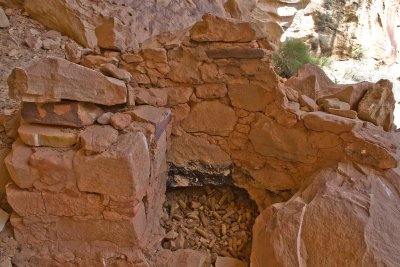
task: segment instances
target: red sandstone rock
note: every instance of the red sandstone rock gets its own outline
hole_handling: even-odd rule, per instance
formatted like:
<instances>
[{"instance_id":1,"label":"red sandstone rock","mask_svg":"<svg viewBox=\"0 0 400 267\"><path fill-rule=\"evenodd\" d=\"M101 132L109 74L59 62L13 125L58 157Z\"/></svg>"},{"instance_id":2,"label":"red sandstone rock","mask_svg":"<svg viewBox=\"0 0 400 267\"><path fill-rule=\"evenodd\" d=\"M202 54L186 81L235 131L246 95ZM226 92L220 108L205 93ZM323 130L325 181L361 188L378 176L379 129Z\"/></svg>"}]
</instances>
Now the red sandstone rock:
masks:
<instances>
[{"instance_id":1,"label":"red sandstone rock","mask_svg":"<svg viewBox=\"0 0 400 267\"><path fill-rule=\"evenodd\" d=\"M125 103L127 94L125 85L122 81L107 77L97 72L60 58L49 57L44 59L34 60L27 68L15 68L12 72L8 79L9 89L9 95L18 100L33 102L57 102L63 99L73 100L96 103L104 105L112 105Z\"/></svg>"},{"instance_id":2,"label":"red sandstone rock","mask_svg":"<svg viewBox=\"0 0 400 267\"><path fill-rule=\"evenodd\" d=\"M134 90L135 100L135 104L150 105L159 107L166 106L167 104L167 93L164 89L152 88L146 89L148 88L138 88L140 87L132 89Z\"/></svg>"},{"instance_id":3,"label":"red sandstone rock","mask_svg":"<svg viewBox=\"0 0 400 267\"><path fill-rule=\"evenodd\" d=\"M148 122L154 125L155 129L154 138L157 140L166 129L171 120L171 113L170 109L166 108L156 108L151 106L144 105L133 108L133 110L126 113L131 116L133 120L141 122Z\"/></svg>"},{"instance_id":4,"label":"red sandstone rock","mask_svg":"<svg viewBox=\"0 0 400 267\"><path fill-rule=\"evenodd\" d=\"M124 24L121 20L116 17L105 17L100 25L96 27L95 32L97 39L97 43L99 47L107 49L116 50L130 50L138 48L138 44L134 34L132 34L128 26Z\"/></svg>"},{"instance_id":5,"label":"red sandstone rock","mask_svg":"<svg viewBox=\"0 0 400 267\"><path fill-rule=\"evenodd\" d=\"M193 267L203 267L210 266L211 260L209 254L204 252L187 249L181 249L174 252L167 250L163 250L159 255L156 262L157 266L164 267L184 267L188 266Z\"/></svg>"},{"instance_id":6,"label":"red sandstone rock","mask_svg":"<svg viewBox=\"0 0 400 267\"><path fill-rule=\"evenodd\" d=\"M288 202L275 204L263 211L257 219L253 229L253 243L251 259L252 266L295 266L305 264L309 266L378 266L382 264L389 266L395 266L400 260L400 256L397 252L400 241L400 234L395 228L400 222L400 218L395 211L399 209L400 202L399 191L399 183L393 184L386 175L362 166L339 163L337 168L326 168L319 171L310 178L310 184L293 197ZM385 236L381 233L392 233ZM279 246L276 245L279 240Z\"/></svg>"},{"instance_id":7,"label":"red sandstone rock","mask_svg":"<svg viewBox=\"0 0 400 267\"><path fill-rule=\"evenodd\" d=\"M223 18L214 16L210 14L204 14L202 21L197 22L190 30L190 36L192 40L202 42L212 41L231 42L246 42L258 39L263 37L262 32L255 24L243 22L235 20L223 19Z\"/></svg>"},{"instance_id":8,"label":"red sandstone rock","mask_svg":"<svg viewBox=\"0 0 400 267\"><path fill-rule=\"evenodd\" d=\"M126 128L130 124L132 120L130 115L122 113L116 113L112 115L110 119L110 122L113 127L118 130L122 130Z\"/></svg>"},{"instance_id":9,"label":"red sandstone rock","mask_svg":"<svg viewBox=\"0 0 400 267\"><path fill-rule=\"evenodd\" d=\"M252 128L250 133L249 138L254 147L255 151L265 156L270 156L278 158L282 160L296 161L300 162L309 163L316 162L317 152L310 144L307 137L307 130L301 127L285 128L264 115L258 114L256 122L252 124Z\"/></svg>"},{"instance_id":10,"label":"red sandstone rock","mask_svg":"<svg viewBox=\"0 0 400 267\"><path fill-rule=\"evenodd\" d=\"M338 134L351 131L354 129L357 130L363 125L361 121L345 118L329 114L322 112L312 112L304 115L304 124L308 129L316 131L326 131Z\"/></svg>"},{"instance_id":11,"label":"red sandstone rock","mask_svg":"<svg viewBox=\"0 0 400 267\"><path fill-rule=\"evenodd\" d=\"M196 96L200 98L208 99L224 97L227 93L227 88L225 84L221 83L217 83L213 84L206 84L200 85L196 87Z\"/></svg>"},{"instance_id":12,"label":"red sandstone rock","mask_svg":"<svg viewBox=\"0 0 400 267\"><path fill-rule=\"evenodd\" d=\"M211 49L206 51L207 56L214 59L234 58L241 59L249 59L262 58L266 56L267 55L265 50L257 48L254 48L242 46L238 46L236 47L231 47L221 48Z\"/></svg>"},{"instance_id":13,"label":"red sandstone rock","mask_svg":"<svg viewBox=\"0 0 400 267\"><path fill-rule=\"evenodd\" d=\"M232 108L228 106L217 101L204 101L194 106L186 119L182 122L182 126L184 130L191 133L194 132L201 132L213 135L228 136L233 130L237 120L235 113Z\"/></svg>"},{"instance_id":14,"label":"red sandstone rock","mask_svg":"<svg viewBox=\"0 0 400 267\"><path fill-rule=\"evenodd\" d=\"M22 104L21 115L22 119L26 122L53 125L57 125L75 127L80 127L93 124L99 116L103 114L102 109L93 104L69 101L64 101L59 103L35 103L25 102Z\"/></svg>"},{"instance_id":15,"label":"red sandstone rock","mask_svg":"<svg viewBox=\"0 0 400 267\"><path fill-rule=\"evenodd\" d=\"M170 173L174 173L174 177L170 177L169 186L196 186L208 184L223 184L227 182L228 177L231 173L231 168L233 163L229 155L218 146L210 143L205 139L200 137L196 137L186 134L180 137L176 137L172 139L171 150L169 151L167 161L173 166L170 166ZM198 177L191 177L191 173L198 173Z\"/></svg>"},{"instance_id":16,"label":"red sandstone rock","mask_svg":"<svg viewBox=\"0 0 400 267\"><path fill-rule=\"evenodd\" d=\"M100 71L105 75L108 76L125 81L126 83L130 82L130 81L132 78L131 74L125 70L121 69L110 63L105 63L107 64L101 65Z\"/></svg>"},{"instance_id":17,"label":"red sandstone rock","mask_svg":"<svg viewBox=\"0 0 400 267\"><path fill-rule=\"evenodd\" d=\"M358 114L360 118L364 120L369 121L375 124L383 127L385 131L390 131L393 125L394 115L393 116L395 102L393 93L392 88L393 86L391 82L387 80L380 80L370 89L367 92L361 100L358 106Z\"/></svg>"},{"instance_id":18,"label":"red sandstone rock","mask_svg":"<svg viewBox=\"0 0 400 267\"><path fill-rule=\"evenodd\" d=\"M348 103L352 109L355 109L366 91L372 86L372 83L367 82L363 82L355 84L336 84L326 75L322 69L315 65L309 64L305 64L298 70L297 74L286 81L285 85L294 89L301 94L305 94L312 99L317 100L321 98L337 98L342 101Z\"/></svg>"},{"instance_id":19,"label":"red sandstone rock","mask_svg":"<svg viewBox=\"0 0 400 267\"><path fill-rule=\"evenodd\" d=\"M264 111L267 105L273 101L273 94L269 92L266 88L257 85L243 84L228 85L228 95L231 101L232 106L244 109L250 111Z\"/></svg>"},{"instance_id":20,"label":"red sandstone rock","mask_svg":"<svg viewBox=\"0 0 400 267\"><path fill-rule=\"evenodd\" d=\"M118 131L113 128L114 127L108 126L104 126L95 125L87 127L84 131L79 134L79 139L84 150L89 153L102 153L117 141L118 135Z\"/></svg>"},{"instance_id":21,"label":"red sandstone rock","mask_svg":"<svg viewBox=\"0 0 400 267\"><path fill-rule=\"evenodd\" d=\"M239 260L234 258L228 257L222 257L218 256L216 261L215 263L215 267L248 267L248 263Z\"/></svg>"},{"instance_id":22,"label":"red sandstone rock","mask_svg":"<svg viewBox=\"0 0 400 267\"><path fill-rule=\"evenodd\" d=\"M301 105L306 107L311 111L317 111L319 110L319 106L316 104L314 100L305 95L301 95L299 98L299 101Z\"/></svg>"},{"instance_id":23,"label":"red sandstone rock","mask_svg":"<svg viewBox=\"0 0 400 267\"><path fill-rule=\"evenodd\" d=\"M168 99L168 106L174 106L179 104L183 104L188 102L190 98L193 93L193 88L189 87L169 87L164 89L167 91Z\"/></svg>"},{"instance_id":24,"label":"red sandstone rock","mask_svg":"<svg viewBox=\"0 0 400 267\"><path fill-rule=\"evenodd\" d=\"M83 150L78 151L74 158L74 168L77 179L78 189L84 192L90 192L113 195L127 196L134 196L140 199L148 185L150 173L150 156L145 136L141 133L129 133L119 136L117 142L104 152L100 154L92 155L85 155Z\"/></svg>"}]
</instances>

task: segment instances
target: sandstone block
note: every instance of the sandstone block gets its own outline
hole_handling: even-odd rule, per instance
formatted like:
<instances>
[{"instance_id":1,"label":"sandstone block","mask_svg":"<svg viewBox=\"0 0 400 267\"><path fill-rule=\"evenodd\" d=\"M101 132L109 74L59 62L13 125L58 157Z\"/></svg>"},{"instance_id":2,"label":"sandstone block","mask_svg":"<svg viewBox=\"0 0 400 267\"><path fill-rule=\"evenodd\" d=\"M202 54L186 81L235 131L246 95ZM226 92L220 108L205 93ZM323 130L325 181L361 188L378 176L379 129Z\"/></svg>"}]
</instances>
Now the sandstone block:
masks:
<instances>
[{"instance_id":1,"label":"sandstone block","mask_svg":"<svg viewBox=\"0 0 400 267\"><path fill-rule=\"evenodd\" d=\"M328 113L343 117L344 117L352 119L356 119L358 114L357 111L351 110L346 110L330 108L327 111Z\"/></svg>"},{"instance_id":2,"label":"sandstone block","mask_svg":"<svg viewBox=\"0 0 400 267\"><path fill-rule=\"evenodd\" d=\"M281 190L290 190L294 188L295 184L293 178L287 173L275 170L271 167L267 167L262 169L258 170L251 171L250 173L254 180L256 181L265 188L273 192L277 192L277 193Z\"/></svg>"},{"instance_id":3,"label":"sandstone block","mask_svg":"<svg viewBox=\"0 0 400 267\"><path fill-rule=\"evenodd\" d=\"M127 83L132 79L132 75L128 72L126 70L120 69L116 66L115 65L110 63L106 63L106 64L101 65L100 71L105 75L111 77L121 80L122 80Z\"/></svg>"},{"instance_id":4,"label":"sandstone block","mask_svg":"<svg viewBox=\"0 0 400 267\"><path fill-rule=\"evenodd\" d=\"M264 111L267 105L273 101L273 95L264 88L260 86L256 85L244 84L238 85L228 85L228 95L231 100L232 105L236 107L244 109L250 111Z\"/></svg>"},{"instance_id":5,"label":"sandstone block","mask_svg":"<svg viewBox=\"0 0 400 267\"><path fill-rule=\"evenodd\" d=\"M318 111L319 109L319 107L315 101L306 95L302 95L299 97L299 101L301 105L306 107L311 111Z\"/></svg>"},{"instance_id":6,"label":"sandstone block","mask_svg":"<svg viewBox=\"0 0 400 267\"><path fill-rule=\"evenodd\" d=\"M128 127L132 120L131 116L127 115L129 114L119 113L120 112L113 114L110 119L110 122L113 127L118 130L122 130Z\"/></svg>"},{"instance_id":7,"label":"sandstone block","mask_svg":"<svg viewBox=\"0 0 400 267\"><path fill-rule=\"evenodd\" d=\"M83 131L79 135L79 139L81 143L83 150L89 153L101 153L108 149L109 147L117 141L118 135L118 131L112 127L107 125L105 126L94 125L88 127Z\"/></svg>"},{"instance_id":8,"label":"sandstone block","mask_svg":"<svg viewBox=\"0 0 400 267\"><path fill-rule=\"evenodd\" d=\"M230 107L217 101L204 101L194 106L186 119L182 122L182 126L185 131L193 133L194 132L203 132L212 135L228 136L234 129L237 119L234 110Z\"/></svg>"},{"instance_id":9,"label":"sandstone block","mask_svg":"<svg viewBox=\"0 0 400 267\"><path fill-rule=\"evenodd\" d=\"M348 103L341 101L337 98L324 98L326 99L321 99L317 102L321 103L323 108L327 113L330 108L344 110L350 110L350 106Z\"/></svg>"},{"instance_id":10,"label":"sandstone block","mask_svg":"<svg viewBox=\"0 0 400 267\"><path fill-rule=\"evenodd\" d=\"M12 150L4 160L9 173L13 181L21 188L28 188L32 187L34 182L40 178L36 175L33 175L28 163L31 155L33 153L31 148L25 145L21 140L18 140L12 144Z\"/></svg>"},{"instance_id":11,"label":"sandstone block","mask_svg":"<svg viewBox=\"0 0 400 267\"><path fill-rule=\"evenodd\" d=\"M22 216L26 216L37 215L37 216L46 215L46 209L45 204L43 200L42 193L38 191L29 191L20 189L14 184L9 184L6 188L7 198L8 202L13 209L18 215Z\"/></svg>"},{"instance_id":12,"label":"sandstone block","mask_svg":"<svg viewBox=\"0 0 400 267\"><path fill-rule=\"evenodd\" d=\"M174 106L179 104L183 104L188 102L190 98L193 93L193 88L189 87L168 87L166 89L168 97L168 106Z\"/></svg>"},{"instance_id":13,"label":"sandstone block","mask_svg":"<svg viewBox=\"0 0 400 267\"><path fill-rule=\"evenodd\" d=\"M170 251L162 251L158 256L157 266L168 267L182 267L186 266L197 267L201 267L210 266L211 262L210 255L205 252L188 249L180 249L174 252Z\"/></svg>"},{"instance_id":14,"label":"sandstone block","mask_svg":"<svg viewBox=\"0 0 400 267\"><path fill-rule=\"evenodd\" d=\"M370 89L367 92L361 100L358 106L358 115L361 119L369 121L375 124L383 127L386 132L391 130L394 118L394 114L393 116L395 102L393 93L392 88L393 86L391 82L387 80L380 80Z\"/></svg>"},{"instance_id":15,"label":"sandstone block","mask_svg":"<svg viewBox=\"0 0 400 267\"><path fill-rule=\"evenodd\" d=\"M358 129L362 126L362 122L356 120L340 117L322 112L309 112L304 117L304 124L308 129L316 131L326 131L338 134L345 132L349 132L354 129Z\"/></svg>"},{"instance_id":16,"label":"sandstone block","mask_svg":"<svg viewBox=\"0 0 400 267\"><path fill-rule=\"evenodd\" d=\"M107 77L98 72L70 62L60 58L49 57L44 59L35 60L30 65L25 68L15 68L12 72L8 79L9 91L10 96L17 100L31 102L57 102L64 99L95 103L105 105L112 105L126 103L127 88L124 82L116 79Z\"/></svg>"},{"instance_id":17,"label":"sandstone block","mask_svg":"<svg viewBox=\"0 0 400 267\"><path fill-rule=\"evenodd\" d=\"M225 84L221 83L213 83L211 84L206 84L200 85L196 87L196 95L197 97L206 99L219 98L224 97L227 93L227 88Z\"/></svg>"},{"instance_id":18,"label":"sandstone block","mask_svg":"<svg viewBox=\"0 0 400 267\"><path fill-rule=\"evenodd\" d=\"M155 126L155 130L154 137L156 141L166 129L171 120L171 110L167 108L158 108L151 106L144 105L136 107L131 111L127 112L127 114L131 115L133 120L141 122L149 122Z\"/></svg>"},{"instance_id":19,"label":"sandstone block","mask_svg":"<svg viewBox=\"0 0 400 267\"><path fill-rule=\"evenodd\" d=\"M71 129L59 127L50 126L35 124L24 124L19 127L18 132L21 139L24 143L30 146L38 146L61 147L69 147L74 145L77 141L77 132Z\"/></svg>"},{"instance_id":20,"label":"sandstone block","mask_svg":"<svg viewBox=\"0 0 400 267\"><path fill-rule=\"evenodd\" d=\"M254 48L242 46L239 46L235 47L230 47L211 49L206 51L207 56L214 59L234 58L239 59L251 59L262 58L266 56L267 55L265 50L257 48Z\"/></svg>"},{"instance_id":21,"label":"sandstone block","mask_svg":"<svg viewBox=\"0 0 400 267\"><path fill-rule=\"evenodd\" d=\"M50 215L59 216L89 216L98 217L102 218L102 213L105 208L104 207L101 202L100 195L90 194L71 195L64 193L42 192L42 196L44 204L46 208L46 214Z\"/></svg>"},{"instance_id":22,"label":"sandstone block","mask_svg":"<svg viewBox=\"0 0 400 267\"><path fill-rule=\"evenodd\" d=\"M22 119L26 122L53 125L57 125L75 127L81 127L93 124L99 116L103 114L103 110L95 105L90 103L85 103L70 101L64 101L57 103L35 103L25 102L22 104L21 115Z\"/></svg>"},{"instance_id":23,"label":"sandstone block","mask_svg":"<svg viewBox=\"0 0 400 267\"><path fill-rule=\"evenodd\" d=\"M248 267L248 263L242 261L234 258L228 257L222 257L218 256L215 265L215 267Z\"/></svg>"},{"instance_id":24,"label":"sandstone block","mask_svg":"<svg viewBox=\"0 0 400 267\"><path fill-rule=\"evenodd\" d=\"M210 143L205 139L200 137L196 137L186 134L182 136L173 138L170 151L168 153L167 160L170 166L168 182L169 186L203 186L208 184L217 185L226 184L230 182L233 168L233 163L229 155L218 146Z\"/></svg>"},{"instance_id":25,"label":"sandstone block","mask_svg":"<svg viewBox=\"0 0 400 267\"><path fill-rule=\"evenodd\" d=\"M167 97L168 99L167 93L164 89L150 88L149 89L145 88L141 88L137 87L139 88L134 88L135 99L135 103L145 105L150 105L159 107L166 106L167 102Z\"/></svg>"},{"instance_id":26,"label":"sandstone block","mask_svg":"<svg viewBox=\"0 0 400 267\"><path fill-rule=\"evenodd\" d=\"M113 114L112 112L108 112L104 113L96 119L97 123L101 124L102 125L107 125L111 124L111 118Z\"/></svg>"},{"instance_id":27,"label":"sandstone block","mask_svg":"<svg viewBox=\"0 0 400 267\"><path fill-rule=\"evenodd\" d=\"M287 128L276 123L266 116L259 114L257 119L251 126L251 131L249 135L249 139L253 145L255 151L265 156L271 156L282 160L297 161L305 163L311 163L316 160L317 152L308 141L306 129L293 127L294 128Z\"/></svg>"},{"instance_id":28,"label":"sandstone block","mask_svg":"<svg viewBox=\"0 0 400 267\"><path fill-rule=\"evenodd\" d=\"M254 24L230 19L226 19L209 14L204 14L202 21L197 22L190 30L190 38L195 41L204 42L246 42L262 38L263 36L262 31Z\"/></svg>"},{"instance_id":29,"label":"sandstone block","mask_svg":"<svg viewBox=\"0 0 400 267\"><path fill-rule=\"evenodd\" d=\"M149 181L150 171L150 157L146 139L143 133L137 132L124 134L119 136L117 142L104 152L100 154L92 155L85 155L83 150L78 151L73 160L74 170L77 177L77 184L80 191L98 193L111 195L130 196L134 196L141 200Z\"/></svg>"}]
</instances>

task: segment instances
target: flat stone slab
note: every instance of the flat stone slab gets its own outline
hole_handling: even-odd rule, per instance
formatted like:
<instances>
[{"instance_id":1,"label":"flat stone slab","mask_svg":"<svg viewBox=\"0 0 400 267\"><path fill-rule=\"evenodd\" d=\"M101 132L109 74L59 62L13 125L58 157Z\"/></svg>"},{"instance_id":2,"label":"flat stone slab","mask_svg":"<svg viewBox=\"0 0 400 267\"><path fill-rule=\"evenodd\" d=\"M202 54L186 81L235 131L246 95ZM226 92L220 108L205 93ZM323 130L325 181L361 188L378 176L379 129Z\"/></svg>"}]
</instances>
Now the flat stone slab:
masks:
<instances>
[{"instance_id":1,"label":"flat stone slab","mask_svg":"<svg viewBox=\"0 0 400 267\"><path fill-rule=\"evenodd\" d=\"M69 147L74 145L77 141L77 134L76 130L74 130L62 127L42 125L36 124L24 124L19 127L18 132L21 139L24 143L30 146L36 146L60 147Z\"/></svg>"},{"instance_id":2,"label":"flat stone slab","mask_svg":"<svg viewBox=\"0 0 400 267\"><path fill-rule=\"evenodd\" d=\"M64 101L57 103L35 103L25 102L22 104L21 115L22 119L26 122L53 125L76 127L91 125L103 114L103 110L95 105L96 104L70 101Z\"/></svg>"},{"instance_id":3,"label":"flat stone slab","mask_svg":"<svg viewBox=\"0 0 400 267\"><path fill-rule=\"evenodd\" d=\"M60 58L51 57L32 61L30 65L24 68L15 68L12 72L8 79L9 91L10 96L16 100L30 102L58 102L63 99L94 103L111 106L110 105L122 104L126 102L127 94L127 89L124 82L115 78L107 77L96 71Z\"/></svg>"}]
</instances>

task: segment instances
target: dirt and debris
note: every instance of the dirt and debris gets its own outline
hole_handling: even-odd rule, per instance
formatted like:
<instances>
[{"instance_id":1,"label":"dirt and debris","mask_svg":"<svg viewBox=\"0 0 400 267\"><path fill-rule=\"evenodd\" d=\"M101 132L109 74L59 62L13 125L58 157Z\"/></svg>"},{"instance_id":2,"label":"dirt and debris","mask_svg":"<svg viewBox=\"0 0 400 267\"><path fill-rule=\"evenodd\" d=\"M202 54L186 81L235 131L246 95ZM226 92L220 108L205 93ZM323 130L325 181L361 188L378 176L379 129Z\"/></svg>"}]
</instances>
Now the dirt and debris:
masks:
<instances>
[{"instance_id":1,"label":"dirt and debris","mask_svg":"<svg viewBox=\"0 0 400 267\"><path fill-rule=\"evenodd\" d=\"M241 260L248 261L250 256L252 233L252 226L257 215L257 207L245 191L237 188L229 187L193 187L182 189L170 189L167 193L167 200L163 206L167 214L162 221L162 225L167 232L162 244L164 248L172 250L187 248L197 250L202 250L211 253L213 264L218 256L224 256L237 258Z\"/></svg>"}]
</instances>

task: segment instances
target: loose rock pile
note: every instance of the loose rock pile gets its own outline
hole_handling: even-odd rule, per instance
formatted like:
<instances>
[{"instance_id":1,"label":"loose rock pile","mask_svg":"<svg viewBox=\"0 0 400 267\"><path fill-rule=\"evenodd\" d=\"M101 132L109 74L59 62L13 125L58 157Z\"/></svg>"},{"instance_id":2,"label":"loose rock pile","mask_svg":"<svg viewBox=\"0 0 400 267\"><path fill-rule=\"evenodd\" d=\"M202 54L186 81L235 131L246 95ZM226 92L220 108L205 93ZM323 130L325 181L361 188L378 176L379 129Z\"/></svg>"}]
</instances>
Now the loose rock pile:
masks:
<instances>
[{"instance_id":1,"label":"loose rock pile","mask_svg":"<svg viewBox=\"0 0 400 267\"><path fill-rule=\"evenodd\" d=\"M257 212L256 206L248 197L247 193L236 188L225 187L221 188L217 187L207 187L203 188L199 187L185 189L176 189L172 190L167 193L167 201L163 204L168 213L167 217L163 219L162 224L167 233L163 241L163 248L174 250L187 248L204 251L211 253L212 260L214 264L218 256L237 258L248 262L251 250L252 228Z\"/></svg>"}]
</instances>

